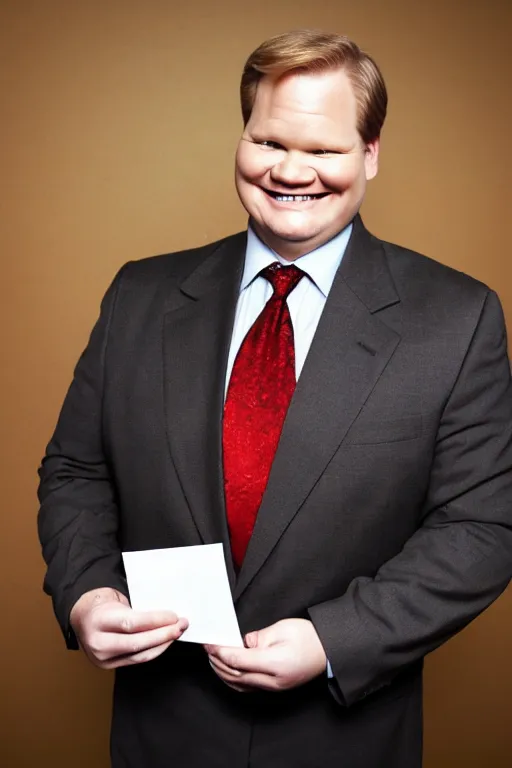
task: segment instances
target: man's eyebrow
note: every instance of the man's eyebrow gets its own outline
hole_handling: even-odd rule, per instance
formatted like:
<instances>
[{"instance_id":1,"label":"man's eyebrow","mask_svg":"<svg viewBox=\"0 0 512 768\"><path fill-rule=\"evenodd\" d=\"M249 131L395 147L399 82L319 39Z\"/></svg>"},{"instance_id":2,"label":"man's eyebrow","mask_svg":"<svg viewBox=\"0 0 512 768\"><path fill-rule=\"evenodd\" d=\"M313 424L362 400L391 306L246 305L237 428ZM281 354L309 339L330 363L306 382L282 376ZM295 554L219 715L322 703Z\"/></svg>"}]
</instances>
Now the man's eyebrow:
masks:
<instances>
[{"instance_id":1,"label":"man's eyebrow","mask_svg":"<svg viewBox=\"0 0 512 768\"><path fill-rule=\"evenodd\" d=\"M321 141L323 140L312 139L294 148L310 153L325 151L323 152L334 154L346 154L350 152L354 149L354 145L348 143L342 144L338 142L334 143L330 140ZM263 132L257 131L249 131L247 136L241 136L244 141L257 141L255 142L267 141L286 148L289 143L282 137L278 138L273 132Z\"/></svg>"}]
</instances>

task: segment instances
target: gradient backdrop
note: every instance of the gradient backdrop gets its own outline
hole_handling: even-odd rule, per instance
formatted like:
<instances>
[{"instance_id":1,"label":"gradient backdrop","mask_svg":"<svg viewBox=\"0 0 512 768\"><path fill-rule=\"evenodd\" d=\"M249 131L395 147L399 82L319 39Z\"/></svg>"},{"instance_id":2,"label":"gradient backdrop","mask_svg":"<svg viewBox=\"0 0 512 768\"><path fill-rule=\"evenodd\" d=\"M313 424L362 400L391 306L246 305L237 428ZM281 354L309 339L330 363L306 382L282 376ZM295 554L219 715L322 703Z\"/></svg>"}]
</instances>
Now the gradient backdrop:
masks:
<instances>
[{"instance_id":1,"label":"gradient backdrop","mask_svg":"<svg viewBox=\"0 0 512 768\"><path fill-rule=\"evenodd\" d=\"M127 260L205 243L245 227L245 218L232 184L233 155L241 127L237 96L239 77L246 56L266 37L293 27L310 26L348 34L374 55L382 67L390 90L390 113L384 132L380 176L371 185L363 213L367 225L379 236L415 248L487 282L501 296L510 325L512 321L512 270L509 251L510 203L511 47L512 5L511 1L405 0L258 0L186 0L0 0L1 156L1 356L2 453L0 463L4 500L0 523L1 677L0 764L6 767L106 768L112 675L92 668L80 654L67 653L41 587L44 570L35 533L37 466L54 424L77 358L88 337L102 295L117 269ZM512 763L510 690L512 686L512 593L510 589L482 618L426 661L425 768L509 768Z\"/></svg>"}]
</instances>

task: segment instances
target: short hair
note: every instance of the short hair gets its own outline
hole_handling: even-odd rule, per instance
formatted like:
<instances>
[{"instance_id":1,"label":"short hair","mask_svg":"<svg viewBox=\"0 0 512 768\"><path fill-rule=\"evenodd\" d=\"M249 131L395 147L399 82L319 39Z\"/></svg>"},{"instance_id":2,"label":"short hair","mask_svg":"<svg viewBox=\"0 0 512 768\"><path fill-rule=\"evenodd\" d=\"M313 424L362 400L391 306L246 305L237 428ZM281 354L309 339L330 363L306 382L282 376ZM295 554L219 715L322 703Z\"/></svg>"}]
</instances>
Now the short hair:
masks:
<instances>
[{"instance_id":1,"label":"short hair","mask_svg":"<svg viewBox=\"0 0 512 768\"><path fill-rule=\"evenodd\" d=\"M360 49L355 43L345 36L305 29L301 29L277 35L263 42L247 59L242 75L240 88L241 106L245 126L251 115L259 82L263 76L268 75L277 78L292 72L321 72L340 68L345 71L351 82L357 102L357 129L365 145L379 137L386 116L387 102L387 91L381 71L371 56Z\"/></svg>"}]
</instances>

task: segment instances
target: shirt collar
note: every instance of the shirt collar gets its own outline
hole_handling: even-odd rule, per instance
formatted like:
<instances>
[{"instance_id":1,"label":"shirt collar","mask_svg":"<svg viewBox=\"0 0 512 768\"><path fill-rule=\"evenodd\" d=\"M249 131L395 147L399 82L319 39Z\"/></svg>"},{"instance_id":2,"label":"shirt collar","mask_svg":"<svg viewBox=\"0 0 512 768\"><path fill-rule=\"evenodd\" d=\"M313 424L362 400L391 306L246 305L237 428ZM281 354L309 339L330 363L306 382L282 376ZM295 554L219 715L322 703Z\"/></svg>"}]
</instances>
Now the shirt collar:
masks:
<instances>
[{"instance_id":1,"label":"shirt collar","mask_svg":"<svg viewBox=\"0 0 512 768\"><path fill-rule=\"evenodd\" d=\"M352 221L346 228L325 244L303 256L296 259L293 263L305 272L316 285L326 298L329 294L336 272L342 260L351 235L353 226ZM241 292L254 280L261 270L278 260L281 264L286 265L290 264L262 242L249 225L244 270L240 288Z\"/></svg>"}]
</instances>

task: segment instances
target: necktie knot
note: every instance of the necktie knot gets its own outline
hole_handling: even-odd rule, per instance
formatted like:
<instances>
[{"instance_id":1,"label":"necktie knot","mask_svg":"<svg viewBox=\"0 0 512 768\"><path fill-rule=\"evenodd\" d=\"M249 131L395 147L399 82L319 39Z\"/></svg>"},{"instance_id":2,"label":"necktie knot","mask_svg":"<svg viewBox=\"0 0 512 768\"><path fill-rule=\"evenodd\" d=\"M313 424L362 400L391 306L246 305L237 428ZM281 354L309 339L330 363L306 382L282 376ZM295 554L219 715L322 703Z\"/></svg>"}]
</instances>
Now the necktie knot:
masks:
<instances>
[{"instance_id":1,"label":"necktie knot","mask_svg":"<svg viewBox=\"0 0 512 768\"><path fill-rule=\"evenodd\" d=\"M295 287L305 274L305 273L294 265L283 267L279 262L275 262L270 265L261 271L261 276L271 283L274 290L273 298L282 299L286 299L287 297Z\"/></svg>"}]
</instances>

